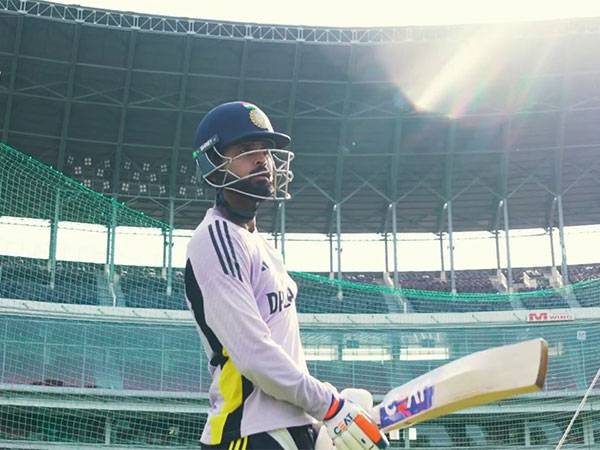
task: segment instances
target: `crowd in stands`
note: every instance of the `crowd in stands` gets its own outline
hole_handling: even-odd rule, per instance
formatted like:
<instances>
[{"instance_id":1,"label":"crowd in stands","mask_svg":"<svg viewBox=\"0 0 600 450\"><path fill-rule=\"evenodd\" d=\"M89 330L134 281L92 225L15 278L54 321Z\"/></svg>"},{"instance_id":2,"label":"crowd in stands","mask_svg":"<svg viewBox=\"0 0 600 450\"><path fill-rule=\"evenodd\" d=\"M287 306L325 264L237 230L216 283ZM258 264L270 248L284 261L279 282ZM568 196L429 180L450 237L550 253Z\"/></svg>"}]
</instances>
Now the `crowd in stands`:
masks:
<instances>
[{"instance_id":1,"label":"crowd in stands","mask_svg":"<svg viewBox=\"0 0 600 450\"><path fill-rule=\"evenodd\" d=\"M509 295L489 301L483 296L466 300L460 293L492 293L507 292L506 272L486 269L457 271L455 275L456 298L450 295L451 286L449 273L431 272L399 272L398 277L403 293L400 297L389 290L392 275L372 272L343 274L344 283L336 283L336 274L322 273L320 281L293 274L299 288L298 309L301 313L379 314L402 312L432 313L509 310L517 308L533 309L599 306L600 302L596 286L578 288L570 294L553 290L561 274L549 268L517 268L512 270L514 299ZM169 293L166 269L158 267L116 266L111 284L104 264L58 261L52 271L48 260L17 257L0 256L0 298L20 299L61 303L183 310L187 308L184 298L184 275L182 269L173 269ZM600 277L600 264L570 265L570 279L572 283ZM421 291L433 291L445 293L436 298ZM535 292L540 295L529 295L528 292Z\"/></svg>"}]
</instances>

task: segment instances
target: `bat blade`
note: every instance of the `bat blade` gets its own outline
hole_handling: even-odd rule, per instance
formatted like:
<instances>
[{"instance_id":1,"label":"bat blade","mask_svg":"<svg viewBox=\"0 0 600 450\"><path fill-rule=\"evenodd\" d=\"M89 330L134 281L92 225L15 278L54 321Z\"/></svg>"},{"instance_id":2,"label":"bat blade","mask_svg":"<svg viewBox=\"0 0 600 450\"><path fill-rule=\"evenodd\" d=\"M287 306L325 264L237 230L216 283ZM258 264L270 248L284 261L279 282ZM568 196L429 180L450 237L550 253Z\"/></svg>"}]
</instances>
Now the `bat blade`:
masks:
<instances>
[{"instance_id":1,"label":"bat blade","mask_svg":"<svg viewBox=\"0 0 600 450\"><path fill-rule=\"evenodd\" d=\"M465 356L435 369L407 383L388 392L381 403L374 407L373 415L382 431L386 432L396 429L401 429L459 410L527 393L539 391L543 388L547 372L548 350L547 342L541 338L508 345L492 348Z\"/></svg>"}]
</instances>

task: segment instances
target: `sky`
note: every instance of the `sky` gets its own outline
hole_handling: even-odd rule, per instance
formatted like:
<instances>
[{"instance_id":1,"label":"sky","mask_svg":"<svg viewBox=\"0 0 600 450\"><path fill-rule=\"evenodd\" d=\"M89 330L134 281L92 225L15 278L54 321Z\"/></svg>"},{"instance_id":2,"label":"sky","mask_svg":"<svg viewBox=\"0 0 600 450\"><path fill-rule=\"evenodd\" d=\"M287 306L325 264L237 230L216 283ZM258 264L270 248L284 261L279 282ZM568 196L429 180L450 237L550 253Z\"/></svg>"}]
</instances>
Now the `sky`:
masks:
<instances>
[{"instance_id":1,"label":"sky","mask_svg":"<svg viewBox=\"0 0 600 450\"><path fill-rule=\"evenodd\" d=\"M219 1L173 0L169 2L152 0L80 0L76 1L58 1L54 3L75 4L105 9L139 12L160 15L245 22L278 24L351 27L430 25L547 20L571 17L581 17L600 16L600 2L596 0L458 0L372 0L368 1L328 0L287 1L283 0Z\"/></svg>"}]
</instances>

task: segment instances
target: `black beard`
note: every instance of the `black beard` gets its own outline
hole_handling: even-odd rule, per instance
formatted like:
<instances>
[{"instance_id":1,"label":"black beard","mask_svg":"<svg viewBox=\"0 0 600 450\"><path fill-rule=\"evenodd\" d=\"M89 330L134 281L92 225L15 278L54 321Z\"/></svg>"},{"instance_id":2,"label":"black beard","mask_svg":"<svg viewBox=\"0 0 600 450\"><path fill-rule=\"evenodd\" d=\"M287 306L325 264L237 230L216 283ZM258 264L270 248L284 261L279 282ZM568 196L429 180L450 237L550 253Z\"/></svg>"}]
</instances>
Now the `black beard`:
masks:
<instances>
[{"instance_id":1,"label":"black beard","mask_svg":"<svg viewBox=\"0 0 600 450\"><path fill-rule=\"evenodd\" d=\"M269 180L263 179L251 178L247 178L249 179L244 179L232 184L231 187L246 193L263 197L272 197L274 193L274 189L272 184Z\"/></svg>"}]
</instances>

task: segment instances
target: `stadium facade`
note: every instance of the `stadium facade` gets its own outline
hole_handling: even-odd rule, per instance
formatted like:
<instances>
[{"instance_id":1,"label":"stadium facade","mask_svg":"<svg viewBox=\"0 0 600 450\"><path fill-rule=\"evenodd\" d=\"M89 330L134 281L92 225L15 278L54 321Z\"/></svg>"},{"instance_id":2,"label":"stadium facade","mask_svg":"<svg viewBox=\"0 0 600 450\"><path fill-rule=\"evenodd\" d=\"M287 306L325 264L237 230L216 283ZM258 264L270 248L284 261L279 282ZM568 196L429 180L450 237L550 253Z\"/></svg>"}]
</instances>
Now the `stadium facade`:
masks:
<instances>
[{"instance_id":1,"label":"stadium facade","mask_svg":"<svg viewBox=\"0 0 600 450\"><path fill-rule=\"evenodd\" d=\"M428 232L451 237L454 231L485 230L508 237L511 229L559 227L600 223L598 176L600 137L598 130L600 63L596 57L600 29L598 19L511 25L506 46L494 57L502 69L496 78L480 73L476 99L460 103L461 92L453 92L448 104L462 103L459 114L422 110L408 93L422 75L423 54L440 64L470 39L479 39L491 32L488 26L375 29L331 29L228 23L151 16L29 1L0 0L0 127L3 142L34 158L2 145L0 216L47 219L50 231L49 259L3 257L0 272L2 357L0 417L0 446L8 448L100 448L194 447L205 416L208 375L195 330L182 302L182 285L168 255L173 227L192 229L212 202L211 194L197 185L191 161L191 134L198 119L215 104L241 97L263 106L276 127L293 135L296 155L293 201L263 208L260 221L270 233L316 232L339 238L341 232L379 232L395 242L397 232ZM340 266L338 281L298 273L302 334L312 373L340 387L366 386L379 398L389 389L445 362L484 348L542 335L550 344L550 371L545 391L518 399L476 408L414 427L392 441L398 448L554 448L600 364L600 289L594 279L571 285L561 231L562 260L547 289L516 293L509 263L503 293L458 294L453 266L448 293L401 289L397 272L390 287L343 282ZM167 250L164 269L116 267L114 263L115 229L121 225L163 229ZM102 224L108 230L106 266L56 261L60 221ZM567 445L575 449L600 447L597 387L572 429ZM61 173L81 182L69 182Z\"/></svg>"}]
</instances>

